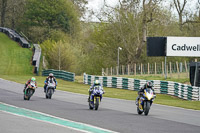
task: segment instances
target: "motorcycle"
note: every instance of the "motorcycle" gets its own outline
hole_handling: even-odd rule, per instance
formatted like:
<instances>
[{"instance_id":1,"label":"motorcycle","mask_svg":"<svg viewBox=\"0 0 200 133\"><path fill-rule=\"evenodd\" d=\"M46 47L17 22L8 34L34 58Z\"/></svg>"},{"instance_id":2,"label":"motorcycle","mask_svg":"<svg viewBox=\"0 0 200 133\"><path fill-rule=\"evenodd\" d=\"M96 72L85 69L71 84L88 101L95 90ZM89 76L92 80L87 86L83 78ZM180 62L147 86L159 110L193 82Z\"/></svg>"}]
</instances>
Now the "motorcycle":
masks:
<instances>
[{"instance_id":1,"label":"motorcycle","mask_svg":"<svg viewBox=\"0 0 200 133\"><path fill-rule=\"evenodd\" d=\"M52 96L55 90L55 86L56 86L54 81L50 80L50 82L49 80L46 88L46 99L51 99Z\"/></svg>"},{"instance_id":2,"label":"motorcycle","mask_svg":"<svg viewBox=\"0 0 200 133\"><path fill-rule=\"evenodd\" d=\"M104 94L104 92L101 87L102 86L95 86L90 96L89 103L89 109L91 110L96 109L94 110L98 110L98 108L102 98L102 94Z\"/></svg>"},{"instance_id":3,"label":"motorcycle","mask_svg":"<svg viewBox=\"0 0 200 133\"><path fill-rule=\"evenodd\" d=\"M30 97L34 94L36 87L35 82L33 81L31 81L27 86L25 90L24 91L24 100L30 100Z\"/></svg>"},{"instance_id":4,"label":"motorcycle","mask_svg":"<svg viewBox=\"0 0 200 133\"><path fill-rule=\"evenodd\" d=\"M136 103L137 107L137 110L138 114L142 114L144 112L145 115L148 115L150 108L153 102L156 97L156 95L154 95L154 93L152 89L150 88L146 88L145 90L144 88L144 93L140 95L142 95L138 101L138 103Z\"/></svg>"}]
</instances>

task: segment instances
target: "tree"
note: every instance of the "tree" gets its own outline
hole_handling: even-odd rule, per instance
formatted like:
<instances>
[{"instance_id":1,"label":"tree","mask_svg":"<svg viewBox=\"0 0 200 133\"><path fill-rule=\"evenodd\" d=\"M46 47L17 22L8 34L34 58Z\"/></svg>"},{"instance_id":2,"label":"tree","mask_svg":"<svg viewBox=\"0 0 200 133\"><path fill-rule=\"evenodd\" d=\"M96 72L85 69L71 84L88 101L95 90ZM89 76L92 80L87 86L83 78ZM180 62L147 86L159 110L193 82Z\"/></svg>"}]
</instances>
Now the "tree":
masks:
<instances>
[{"instance_id":1,"label":"tree","mask_svg":"<svg viewBox=\"0 0 200 133\"><path fill-rule=\"evenodd\" d=\"M147 58L146 53L146 36L159 36L180 35L179 31L178 24L176 20L173 16L171 12L159 5L159 3L153 3L145 7L145 13L144 10L137 1L130 1L134 3L131 3L127 0L122 2L120 6L114 8L112 7L109 13L104 12L104 17L107 16L107 22L94 23L95 27L93 32L84 44L83 51L86 57L84 62L88 62L92 60L92 64L86 63L85 66L87 65L87 69L86 72L94 74L100 74L101 68L112 67L117 66L117 51L118 47L122 47L124 49L120 53L120 64L131 64L139 62L147 62L145 61L151 62L157 60L162 61L164 58Z\"/></svg>"},{"instance_id":2,"label":"tree","mask_svg":"<svg viewBox=\"0 0 200 133\"><path fill-rule=\"evenodd\" d=\"M79 15L83 17L86 12L87 9L89 9L85 6L89 3L88 2L87 0L71 0L75 6L76 6L79 13Z\"/></svg>"},{"instance_id":3,"label":"tree","mask_svg":"<svg viewBox=\"0 0 200 133\"><path fill-rule=\"evenodd\" d=\"M59 41L57 42L53 40L45 40L41 45L43 53L45 56L47 60L49 65L48 68L52 69L63 70L74 72L76 69L77 59L76 54L78 53L76 49L75 48L71 46L69 42L65 40L66 41Z\"/></svg>"},{"instance_id":4,"label":"tree","mask_svg":"<svg viewBox=\"0 0 200 133\"><path fill-rule=\"evenodd\" d=\"M24 7L26 0L0 0L0 4L1 10L0 8L0 13L1 19L0 17L1 23L0 25L3 27L8 27L12 29L18 29L16 28L20 27L20 22L21 24L22 17L24 13Z\"/></svg>"},{"instance_id":5,"label":"tree","mask_svg":"<svg viewBox=\"0 0 200 133\"><path fill-rule=\"evenodd\" d=\"M183 19L182 21L183 17L183 13L185 6L187 2L187 0L184 0L182 5L181 6L180 0L173 0L175 7L178 13L179 19L179 26L181 31L182 31Z\"/></svg>"},{"instance_id":6,"label":"tree","mask_svg":"<svg viewBox=\"0 0 200 133\"><path fill-rule=\"evenodd\" d=\"M7 6L7 1L9 0L1 0L1 27L4 27L5 25L5 19Z\"/></svg>"},{"instance_id":7,"label":"tree","mask_svg":"<svg viewBox=\"0 0 200 133\"><path fill-rule=\"evenodd\" d=\"M25 7L26 0L8 0L7 16L7 23L10 28L13 29L19 28L21 25L21 24L23 17L25 9L24 7Z\"/></svg>"},{"instance_id":8,"label":"tree","mask_svg":"<svg viewBox=\"0 0 200 133\"><path fill-rule=\"evenodd\" d=\"M48 29L49 33L52 29L59 29L73 36L73 35L77 34L77 33L79 29L79 18L77 13L73 4L70 0L27 0L27 3L25 15L25 19L24 23L29 27L35 26L38 27L42 27Z\"/></svg>"},{"instance_id":9,"label":"tree","mask_svg":"<svg viewBox=\"0 0 200 133\"><path fill-rule=\"evenodd\" d=\"M140 44L137 51L136 57L139 58L141 56L142 52L143 49L146 43L147 31L148 22L149 23L150 23L155 19L157 19L153 17L160 12L158 12L159 10L159 6L158 4L163 0L142 0L142 39L140 40Z\"/></svg>"}]
</instances>

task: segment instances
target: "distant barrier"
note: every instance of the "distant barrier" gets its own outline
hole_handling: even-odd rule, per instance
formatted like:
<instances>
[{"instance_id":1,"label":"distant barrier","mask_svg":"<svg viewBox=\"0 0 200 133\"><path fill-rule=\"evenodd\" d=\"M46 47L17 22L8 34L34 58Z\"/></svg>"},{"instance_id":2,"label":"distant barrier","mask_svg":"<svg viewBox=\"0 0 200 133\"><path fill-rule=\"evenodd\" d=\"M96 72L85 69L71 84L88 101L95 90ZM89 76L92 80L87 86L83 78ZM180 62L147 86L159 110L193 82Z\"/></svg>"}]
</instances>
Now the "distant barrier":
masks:
<instances>
[{"instance_id":1,"label":"distant barrier","mask_svg":"<svg viewBox=\"0 0 200 133\"><path fill-rule=\"evenodd\" d=\"M74 82L75 80L75 73L73 73L61 70L60 71L58 70L48 69L50 70L43 70L42 72L42 76L47 76L50 74L48 73L53 73L56 78L59 78L65 80Z\"/></svg>"},{"instance_id":2,"label":"distant barrier","mask_svg":"<svg viewBox=\"0 0 200 133\"><path fill-rule=\"evenodd\" d=\"M35 66L34 73L37 73L38 75L40 63L41 53L41 49L39 44L33 44L33 51L34 53L32 61L32 65L34 65Z\"/></svg>"},{"instance_id":3,"label":"distant barrier","mask_svg":"<svg viewBox=\"0 0 200 133\"><path fill-rule=\"evenodd\" d=\"M17 42L24 48L30 48L31 47L29 42L24 38L21 36L15 31L11 29L3 27L0 27L0 32L2 32L9 36L11 39Z\"/></svg>"},{"instance_id":4,"label":"distant barrier","mask_svg":"<svg viewBox=\"0 0 200 133\"><path fill-rule=\"evenodd\" d=\"M200 101L200 88L198 87L191 86L186 84L183 84L175 82L168 81L152 80L154 87L155 92L161 94L167 94L175 96L181 98L181 99L192 100ZM100 80L103 86L106 87L116 88L133 90L137 91L148 81L146 80L142 80L130 78L117 77L105 76L99 76L89 75L84 73L84 84L88 84L91 85L96 79Z\"/></svg>"}]
</instances>

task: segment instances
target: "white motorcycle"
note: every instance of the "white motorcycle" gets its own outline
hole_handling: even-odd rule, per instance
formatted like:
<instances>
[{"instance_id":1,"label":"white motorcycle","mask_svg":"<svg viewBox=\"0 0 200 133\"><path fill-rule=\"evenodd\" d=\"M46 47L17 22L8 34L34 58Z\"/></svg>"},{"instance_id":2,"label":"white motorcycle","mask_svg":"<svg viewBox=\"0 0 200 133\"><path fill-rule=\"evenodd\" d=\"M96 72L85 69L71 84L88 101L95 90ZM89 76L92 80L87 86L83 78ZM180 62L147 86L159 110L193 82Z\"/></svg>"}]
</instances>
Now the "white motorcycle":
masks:
<instances>
[{"instance_id":1,"label":"white motorcycle","mask_svg":"<svg viewBox=\"0 0 200 133\"><path fill-rule=\"evenodd\" d=\"M46 90L46 99L51 99L52 96L55 91L55 89L56 85L54 81L51 80L49 81L48 82Z\"/></svg>"}]
</instances>

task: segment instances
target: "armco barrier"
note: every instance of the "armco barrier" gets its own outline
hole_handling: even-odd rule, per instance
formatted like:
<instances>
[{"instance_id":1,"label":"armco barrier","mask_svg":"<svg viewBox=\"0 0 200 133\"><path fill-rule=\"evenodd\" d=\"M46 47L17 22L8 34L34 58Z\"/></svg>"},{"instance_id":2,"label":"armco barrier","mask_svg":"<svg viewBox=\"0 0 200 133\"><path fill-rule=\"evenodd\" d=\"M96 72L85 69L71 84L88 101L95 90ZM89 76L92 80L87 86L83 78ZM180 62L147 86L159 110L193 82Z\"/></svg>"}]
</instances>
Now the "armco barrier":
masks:
<instances>
[{"instance_id":1,"label":"armco barrier","mask_svg":"<svg viewBox=\"0 0 200 133\"><path fill-rule=\"evenodd\" d=\"M17 32L11 29L3 27L0 27L0 32L2 32L9 36L11 39L17 42L24 48L30 48L30 45L28 41L17 33Z\"/></svg>"},{"instance_id":2,"label":"armco barrier","mask_svg":"<svg viewBox=\"0 0 200 133\"><path fill-rule=\"evenodd\" d=\"M32 61L32 65L36 66L35 67L34 73L38 73L39 71L40 62L41 56L41 49L39 44L33 44L34 48L33 46L33 51L34 53Z\"/></svg>"},{"instance_id":3,"label":"armco barrier","mask_svg":"<svg viewBox=\"0 0 200 133\"><path fill-rule=\"evenodd\" d=\"M193 100L200 101L200 87L196 87L188 85L170 81L164 81L156 80L152 80L152 81L154 85L154 89L156 93L173 95L182 99L189 100ZM84 73L84 84L87 84L92 85L95 79L99 79L104 87L108 87L117 88L126 89L138 91L140 87L141 87L145 84L147 80L142 80L129 78L115 77L107 76L109 77L103 76L97 76L89 75Z\"/></svg>"},{"instance_id":4,"label":"armco barrier","mask_svg":"<svg viewBox=\"0 0 200 133\"><path fill-rule=\"evenodd\" d=\"M65 80L74 82L75 78L75 73L67 72L68 71L58 70L50 69L48 70L43 70L42 72L42 76L47 76L50 74L48 73L53 73L56 78L59 78Z\"/></svg>"}]
</instances>

